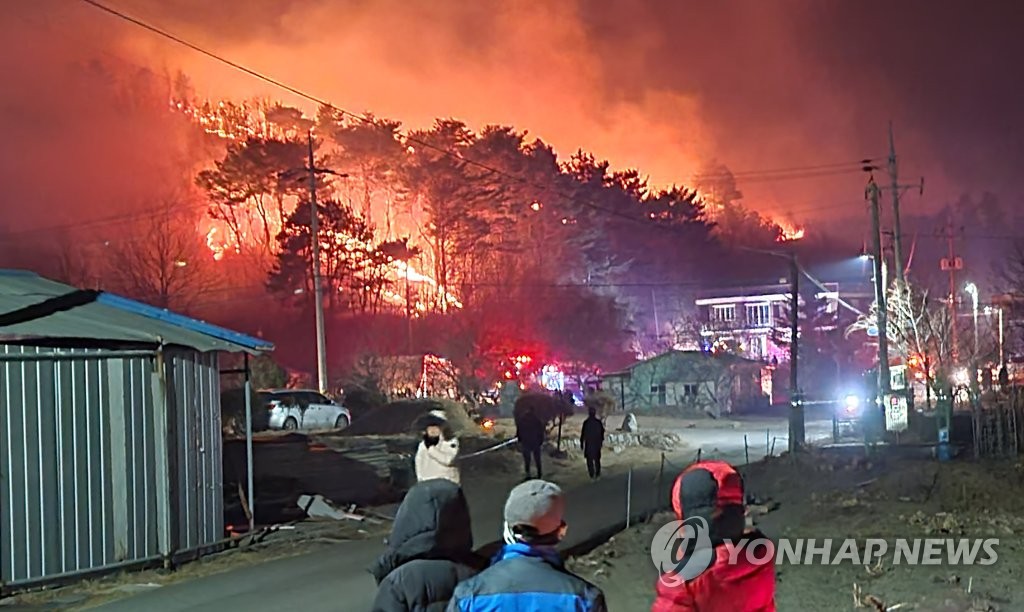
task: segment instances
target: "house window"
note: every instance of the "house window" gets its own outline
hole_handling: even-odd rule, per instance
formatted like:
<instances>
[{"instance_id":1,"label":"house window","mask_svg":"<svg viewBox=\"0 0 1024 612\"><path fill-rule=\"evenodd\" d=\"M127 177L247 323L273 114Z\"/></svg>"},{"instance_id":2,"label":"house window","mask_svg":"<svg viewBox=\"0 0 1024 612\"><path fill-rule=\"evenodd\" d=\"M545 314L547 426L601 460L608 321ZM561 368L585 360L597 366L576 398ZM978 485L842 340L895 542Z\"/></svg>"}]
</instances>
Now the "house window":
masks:
<instances>
[{"instance_id":1,"label":"house window","mask_svg":"<svg viewBox=\"0 0 1024 612\"><path fill-rule=\"evenodd\" d=\"M746 306L746 314L748 325L752 327L769 327L772 323L772 318L771 305L767 303L761 304L750 304Z\"/></svg>"},{"instance_id":2,"label":"house window","mask_svg":"<svg viewBox=\"0 0 1024 612\"><path fill-rule=\"evenodd\" d=\"M683 394L684 398L696 398L698 395L698 385L694 383L684 383L683 386Z\"/></svg>"},{"instance_id":3,"label":"house window","mask_svg":"<svg viewBox=\"0 0 1024 612\"><path fill-rule=\"evenodd\" d=\"M735 320L735 305L716 305L712 307L711 316L712 321L717 322L730 322Z\"/></svg>"},{"instance_id":4,"label":"house window","mask_svg":"<svg viewBox=\"0 0 1024 612\"><path fill-rule=\"evenodd\" d=\"M666 406L667 400L667 388L665 384L661 384L659 385L651 385L651 390L652 400L658 405Z\"/></svg>"}]
</instances>

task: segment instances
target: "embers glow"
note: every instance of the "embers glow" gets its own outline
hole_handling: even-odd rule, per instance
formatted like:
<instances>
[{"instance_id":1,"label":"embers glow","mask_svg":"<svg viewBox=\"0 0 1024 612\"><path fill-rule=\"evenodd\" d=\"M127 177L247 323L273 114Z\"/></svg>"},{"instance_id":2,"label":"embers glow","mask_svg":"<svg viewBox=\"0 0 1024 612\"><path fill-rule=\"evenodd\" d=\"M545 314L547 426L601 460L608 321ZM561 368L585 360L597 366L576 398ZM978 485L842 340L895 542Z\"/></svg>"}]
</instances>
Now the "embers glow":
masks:
<instances>
[{"instance_id":1,"label":"embers glow","mask_svg":"<svg viewBox=\"0 0 1024 612\"><path fill-rule=\"evenodd\" d=\"M805 228L794 224L790 222L779 219L773 219L774 223L780 228L780 234L776 241L780 242L784 242L800 240L805 237Z\"/></svg>"}]
</instances>

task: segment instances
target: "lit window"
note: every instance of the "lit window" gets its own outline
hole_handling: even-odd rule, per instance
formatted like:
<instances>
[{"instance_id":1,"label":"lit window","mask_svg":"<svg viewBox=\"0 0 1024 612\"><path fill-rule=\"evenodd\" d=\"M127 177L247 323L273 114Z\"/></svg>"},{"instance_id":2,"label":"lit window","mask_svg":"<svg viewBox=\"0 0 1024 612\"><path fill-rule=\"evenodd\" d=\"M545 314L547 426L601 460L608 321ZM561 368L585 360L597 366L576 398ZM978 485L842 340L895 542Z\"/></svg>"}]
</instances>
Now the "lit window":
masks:
<instances>
[{"instance_id":1,"label":"lit window","mask_svg":"<svg viewBox=\"0 0 1024 612\"><path fill-rule=\"evenodd\" d=\"M753 327L769 327L772 323L772 318L771 305L767 303L759 304L747 304L746 309L747 324Z\"/></svg>"},{"instance_id":2,"label":"lit window","mask_svg":"<svg viewBox=\"0 0 1024 612\"><path fill-rule=\"evenodd\" d=\"M712 307L711 314L712 321L719 322L730 322L735 320L735 305L716 305Z\"/></svg>"}]
</instances>

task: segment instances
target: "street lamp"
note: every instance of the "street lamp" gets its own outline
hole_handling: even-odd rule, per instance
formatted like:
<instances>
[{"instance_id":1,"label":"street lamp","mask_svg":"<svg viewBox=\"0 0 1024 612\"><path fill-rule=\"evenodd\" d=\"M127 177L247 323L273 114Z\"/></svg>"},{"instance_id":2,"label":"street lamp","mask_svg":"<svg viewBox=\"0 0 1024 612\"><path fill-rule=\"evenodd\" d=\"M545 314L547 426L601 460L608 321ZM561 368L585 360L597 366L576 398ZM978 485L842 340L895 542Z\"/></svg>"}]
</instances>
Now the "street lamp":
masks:
<instances>
[{"instance_id":1,"label":"street lamp","mask_svg":"<svg viewBox=\"0 0 1024 612\"><path fill-rule=\"evenodd\" d=\"M882 258L880 267L881 271L882 286L887 287L887 277L888 273L887 268L887 264L884 258ZM859 257L860 261L866 262L871 261L872 263L875 259L874 255L870 253L862 253ZM874 275L872 279L873 283L875 280Z\"/></svg>"},{"instance_id":2,"label":"street lamp","mask_svg":"<svg viewBox=\"0 0 1024 612\"><path fill-rule=\"evenodd\" d=\"M998 356L1000 367L1001 368L1005 366L1004 355L1004 333L1003 310L1001 307L997 307L985 306L985 312L986 316L990 316L994 313L996 313L998 318Z\"/></svg>"},{"instance_id":3,"label":"street lamp","mask_svg":"<svg viewBox=\"0 0 1024 612\"><path fill-rule=\"evenodd\" d=\"M974 357L977 361L979 351L978 330L978 321L979 309L978 305L979 299L979 294L977 286L972 282L968 282L965 287L966 292L971 295L972 301L972 309L974 336Z\"/></svg>"}]
</instances>

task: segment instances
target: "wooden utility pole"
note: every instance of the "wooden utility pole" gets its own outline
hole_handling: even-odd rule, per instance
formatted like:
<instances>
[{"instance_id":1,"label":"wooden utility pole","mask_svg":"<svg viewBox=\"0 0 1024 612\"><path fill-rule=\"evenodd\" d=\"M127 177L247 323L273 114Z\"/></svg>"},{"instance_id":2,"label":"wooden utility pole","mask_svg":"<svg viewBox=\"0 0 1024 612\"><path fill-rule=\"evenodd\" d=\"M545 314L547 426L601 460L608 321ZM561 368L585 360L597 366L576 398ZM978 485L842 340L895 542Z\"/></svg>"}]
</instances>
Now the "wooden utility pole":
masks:
<instances>
[{"instance_id":1,"label":"wooden utility pole","mask_svg":"<svg viewBox=\"0 0 1024 612\"><path fill-rule=\"evenodd\" d=\"M799 323L799 266L795 252L789 254L790 262L791 286L791 314L790 375L790 384L791 406L789 422L789 453L799 452L803 447L805 442L805 426L802 401L798 387Z\"/></svg>"},{"instance_id":2,"label":"wooden utility pole","mask_svg":"<svg viewBox=\"0 0 1024 612\"><path fill-rule=\"evenodd\" d=\"M959 356L959 349L957 325L957 318L956 297L957 293L956 276L956 271L962 268L963 263L961 258L957 257L955 251L955 237L951 216L947 221L945 235L948 245L948 257L941 261L941 270L949 272L949 303L952 343L952 355L954 364L958 362Z\"/></svg>"},{"instance_id":3,"label":"wooden utility pole","mask_svg":"<svg viewBox=\"0 0 1024 612\"><path fill-rule=\"evenodd\" d=\"M874 267L876 313L878 336L879 383L878 389L879 397L879 404L883 406L890 391L890 383L887 328L888 323L885 280L884 275L884 267L881 237L879 196L880 190L871 175L866 191L866 196L871 206L873 259Z\"/></svg>"},{"instance_id":4,"label":"wooden utility pole","mask_svg":"<svg viewBox=\"0 0 1024 612\"><path fill-rule=\"evenodd\" d=\"M311 213L310 230L312 261L312 272L314 288L316 339L318 390L322 393L327 392L328 382L325 330L321 274L318 210L316 200L316 169L314 161L314 150L312 129L308 133L308 160L309 186Z\"/></svg>"},{"instance_id":5,"label":"wooden utility pole","mask_svg":"<svg viewBox=\"0 0 1024 612\"><path fill-rule=\"evenodd\" d=\"M898 180L898 170L892 122L889 121L889 143L890 149L888 161L888 170L891 181L891 194L893 210L893 240L894 258L897 272L895 276L897 286L902 292L902 286L905 281L905 264L903 258L900 213L900 186Z\"/></svg>"}]
</instances>

